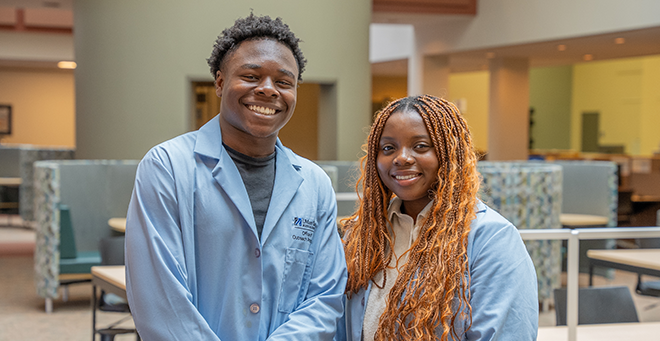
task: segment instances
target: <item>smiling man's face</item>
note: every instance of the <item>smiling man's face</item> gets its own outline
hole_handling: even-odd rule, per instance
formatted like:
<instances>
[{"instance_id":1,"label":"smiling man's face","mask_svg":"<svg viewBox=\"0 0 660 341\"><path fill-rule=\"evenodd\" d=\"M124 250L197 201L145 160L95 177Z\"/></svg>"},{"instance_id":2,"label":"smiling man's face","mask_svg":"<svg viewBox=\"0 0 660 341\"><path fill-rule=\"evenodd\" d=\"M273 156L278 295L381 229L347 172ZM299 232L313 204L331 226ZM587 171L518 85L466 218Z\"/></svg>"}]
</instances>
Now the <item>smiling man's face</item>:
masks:
<instances>
[{"instance_id":1,"label":"smiling man's face","mask_svg":"<svg viewBox=\"0 0 660 341\"><path fill-rule=\"evenodd\" d=\"M286 45L271 39L243 41L236 50L228 55L216 77L216 93L221 99L220 118L224 143L238 151L251 156L259 156L242 147L247 143L266 147L272 145L270 152L272 152L279 131L289 120L293 114L296 102L298 71L296 60L292 52Z\"/></svg>"}]
</instances>

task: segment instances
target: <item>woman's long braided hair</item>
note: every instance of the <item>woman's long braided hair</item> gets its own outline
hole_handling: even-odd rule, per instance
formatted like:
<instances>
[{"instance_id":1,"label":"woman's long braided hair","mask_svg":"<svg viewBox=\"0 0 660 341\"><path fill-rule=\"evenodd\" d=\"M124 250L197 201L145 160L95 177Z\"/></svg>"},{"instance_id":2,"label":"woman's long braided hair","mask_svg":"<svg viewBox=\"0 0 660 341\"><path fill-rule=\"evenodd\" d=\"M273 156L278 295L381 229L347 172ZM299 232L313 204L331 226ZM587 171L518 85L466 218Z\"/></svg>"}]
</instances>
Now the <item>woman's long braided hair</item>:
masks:
<instances>
[{"instance_id":1,"label":"woman's long braided hair","mask_svg":"<svg viewBox=\"0 0 660 341\"><path fill-rule=\"evenodd\" d=\"M349 297L361 289L365 289L379 272L383 272L383 283L373 283L377 286L384 285L387 279L385 270L392 259L393 237L388 233L387 207L394 194L381 181L377 168L380 140L385 124L392 113L413 110L420 114L430 135L440 167L437 174L437 184L429 191L433 201L431 210L423 224L418 237L408 252L407 262L395 280L395 284L388 295L386 309L381 315L375 340L448 340L450 333L453 339L459 339L453 324L462 312L467 312L467 316L460 316L471 322L471 308L469 302L469 278L467 252L467 244L470 225L475 216L475 204L480 181L476 166L477 160L468 127L455 105L443 99L427 95L403 98L392 102L378 113L372 126L361 162L361 174L355 189L359 192L362 187L359 207L356 213L343 221L345 228L345 249L349 275L346 292ZM435 331L438 326L442 326L442 335L438 336Z\"/></svg>"}]
</instances>

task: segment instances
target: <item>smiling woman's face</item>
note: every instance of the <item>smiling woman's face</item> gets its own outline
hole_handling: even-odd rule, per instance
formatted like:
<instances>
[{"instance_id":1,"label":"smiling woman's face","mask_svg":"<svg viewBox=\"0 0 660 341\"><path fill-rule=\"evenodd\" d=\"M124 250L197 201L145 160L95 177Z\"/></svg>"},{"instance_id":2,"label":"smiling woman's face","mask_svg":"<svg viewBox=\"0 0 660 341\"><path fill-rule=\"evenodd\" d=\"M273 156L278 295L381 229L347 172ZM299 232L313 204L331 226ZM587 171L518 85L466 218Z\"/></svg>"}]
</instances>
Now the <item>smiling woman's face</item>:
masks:
<instances>
[{"instance_id":1,"label":"smiling woman's face","mask_svg":"<svg viewBox=\"0 0 660 341\"><path fill-rule=\"evenodd\" d=\"M402 199L406 213L415 217L430 201L429 191L437 181L437 174L439 167L439 162L431 138L419 113L411 110L406 110L392 113L384 126L379 145L380 149L377 158L377 166L379 175L385 186Z\"/></svg>"}]
</instances>

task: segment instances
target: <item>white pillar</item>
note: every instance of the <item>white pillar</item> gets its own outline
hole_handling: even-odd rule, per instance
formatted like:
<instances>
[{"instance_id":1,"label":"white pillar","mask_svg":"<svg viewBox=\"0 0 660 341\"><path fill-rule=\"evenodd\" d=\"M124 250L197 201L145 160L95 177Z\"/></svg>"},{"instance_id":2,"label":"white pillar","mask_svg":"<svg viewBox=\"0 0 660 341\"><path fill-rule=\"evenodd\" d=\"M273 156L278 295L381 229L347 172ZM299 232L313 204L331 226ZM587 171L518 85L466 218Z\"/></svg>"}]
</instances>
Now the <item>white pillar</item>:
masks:
<instances>
[{"instance_id":1,"label":"white pillar","mask_svg":"<svg viewBox=\"0 0 660 341\"><path fill-rule=\"evenodd\" d=\"M418 45L417 33L415 30L411 36L410 55L408 59L407 91L407 95L410 96L421 95L423 92L423 62L423 53Z\"/></svg>"},{"instance_id":2,"label":"white pillar","mask_svg":"<svg viewBox=\"0 0 660 341\"><path fill-rule=\"evenodd\" d=\"M490 89L487 160L526 160L528 156L529 138L529 61L525 58L495 58L490 60Z\"/></svg>"}]
</instances>

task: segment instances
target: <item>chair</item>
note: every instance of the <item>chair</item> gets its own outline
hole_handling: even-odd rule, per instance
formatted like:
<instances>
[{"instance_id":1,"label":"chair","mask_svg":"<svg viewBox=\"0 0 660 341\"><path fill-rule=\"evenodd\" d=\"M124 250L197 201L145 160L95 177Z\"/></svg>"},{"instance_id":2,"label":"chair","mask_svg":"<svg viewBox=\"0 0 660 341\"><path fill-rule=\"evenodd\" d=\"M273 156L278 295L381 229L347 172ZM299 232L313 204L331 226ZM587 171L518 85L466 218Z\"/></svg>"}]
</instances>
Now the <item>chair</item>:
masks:
<instances>
[{"instance_id":1,"label":"chair","mask_svg":"<svg viewBox=\"0 0 660 341\"><path fill-rule=\"evenodd\" d=\"M640 295L656 297L660 297L660 281L642 281L642 275L638 273L638 281L636 287L635 292ZM640 248L660 248L660 238L646 238L640 239L638 241ZM656 225L660 227L660 209L657 212L657 220Z\"/></svg>"},{"instance_id":2,"label":"chair","mask_svg":"<svg viewBox=\"0 0 660 341\"><path fill-rule=\"evenodd\" d=\"M101 256L101 265L124 265L124 246L125 236L103 237L99 243L99 249ZM119 296L102 291L98 301L94 300L96 304L94 308L102 311L124 313L131 313L127 302ZM96 315L94 311L93 322L93 335L99 334L101 337L101 341L113 341L116 335L135 333L138 341L141 339L135 329L119 328L114 328L131 316L127 316L113 323L106 328L100 329L96 329ZM93 293L96 297L96 289L94 288Z\"/></svg>"},{"instance_id":3,"label":"chair","mask_svg":"<svg viewBox=\"0 0 660 341\"><path fill-rule=\"evenodd\" d=\"M578 324L593 324L616 323L639 322L637 312L628 287L622 286L617 287L591 287L579 289L578 316ZM566 288L554 289L556 319L557 325L566 325L567 293Z\"/></svg>"},{"instance_id":4,"label":"chair","mask_svg":"<svg viewBox=\"0 0 660 341\"><path fill-rule=\"evenodd\" d=\"M73 226L69 207L67 205L59 204L60 222L60 232L59 251L60 255L59 264L59 283L63 288L63 301L68 301L68 285L91 281L91 266L101 265L101 258L99 252L94 251L86 252L80 252L77 250ZM47 298L47 311L49 303Z\"/></svg>"}]
</instances>

